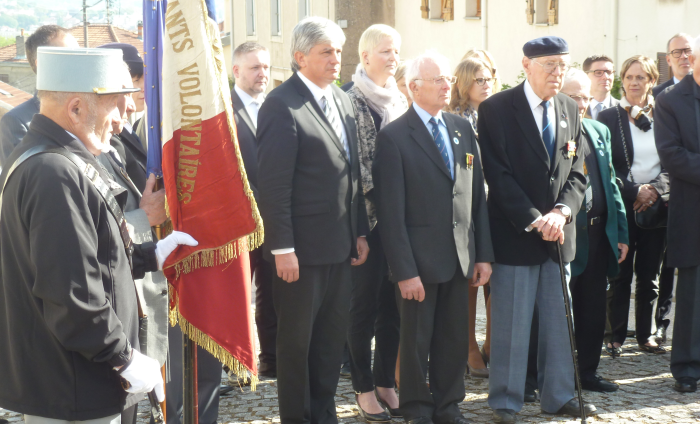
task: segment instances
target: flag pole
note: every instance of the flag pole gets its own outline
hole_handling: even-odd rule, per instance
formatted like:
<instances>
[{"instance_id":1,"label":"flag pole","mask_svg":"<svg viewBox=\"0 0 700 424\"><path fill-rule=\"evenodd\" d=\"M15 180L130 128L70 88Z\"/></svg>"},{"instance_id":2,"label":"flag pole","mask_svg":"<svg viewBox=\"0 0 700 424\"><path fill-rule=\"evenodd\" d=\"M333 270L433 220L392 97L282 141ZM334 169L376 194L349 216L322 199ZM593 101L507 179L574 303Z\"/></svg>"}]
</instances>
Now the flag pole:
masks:
<instances>
[{"instance_id":1,"label":"flag pole","mask_svg":"<svg viewBox=\"0 0 700 424\"><path fill-rule=\"evenodd\" d=\"M195 342L191 340L186 334L183 334L183 380L184 378L183 421L184 424L198 424L198 401L197 378L197 347Z\"/></svg>"}]
</instances>

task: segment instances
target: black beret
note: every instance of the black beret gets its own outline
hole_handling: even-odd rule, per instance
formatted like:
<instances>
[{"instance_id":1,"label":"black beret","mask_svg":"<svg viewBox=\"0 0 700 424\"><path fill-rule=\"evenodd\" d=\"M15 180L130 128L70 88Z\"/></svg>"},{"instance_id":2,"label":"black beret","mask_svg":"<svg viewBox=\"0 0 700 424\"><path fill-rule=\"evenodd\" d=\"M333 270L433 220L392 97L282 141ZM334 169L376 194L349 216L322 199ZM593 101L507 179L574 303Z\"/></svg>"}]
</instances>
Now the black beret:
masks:
<instances>
[{"instance_id":1,"label":"black beret","mask_svg":"<svg viewBox=\"0 0 700 424\"><path fill-rule=\"evenodd\" d=\"M124 43L110 43L99 46L98 48L120 49L123 53L123 61L127 63L129 69L132 76L143 75L143 61L139 54L138 49L132 45Z\"/></svg>"},{"instance_id":2,"label":"black beret","mask_svg":"<svg viewBox=\"0 0 700 424\"><path fill-rule=\"evenodd\" d=\"M547 56L569 54L569 48L567 42L562 38L554 36L547 36L535 39L528 42L523 46L524 57L533 58Z\"/></svg>"}]
</instances>

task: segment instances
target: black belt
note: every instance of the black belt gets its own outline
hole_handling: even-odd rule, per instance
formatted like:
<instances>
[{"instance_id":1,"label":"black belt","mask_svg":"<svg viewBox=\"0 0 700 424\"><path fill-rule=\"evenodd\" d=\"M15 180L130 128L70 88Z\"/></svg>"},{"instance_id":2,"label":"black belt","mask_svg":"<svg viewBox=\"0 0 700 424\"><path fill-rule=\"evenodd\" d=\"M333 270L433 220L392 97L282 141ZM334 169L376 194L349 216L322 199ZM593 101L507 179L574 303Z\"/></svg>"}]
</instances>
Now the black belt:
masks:
<instances>
[{"instance_id":1,"label":"black belt","mask_svg":"<svg viewBox=\"0 0 700 424\"><path fill-rule=\"evenodd\" d=\"M600 224L604 222L605 217L603 216L600 216L592 218L587 218L587 224L590 226L592 226Z\"/></svg>"}]
</instances>

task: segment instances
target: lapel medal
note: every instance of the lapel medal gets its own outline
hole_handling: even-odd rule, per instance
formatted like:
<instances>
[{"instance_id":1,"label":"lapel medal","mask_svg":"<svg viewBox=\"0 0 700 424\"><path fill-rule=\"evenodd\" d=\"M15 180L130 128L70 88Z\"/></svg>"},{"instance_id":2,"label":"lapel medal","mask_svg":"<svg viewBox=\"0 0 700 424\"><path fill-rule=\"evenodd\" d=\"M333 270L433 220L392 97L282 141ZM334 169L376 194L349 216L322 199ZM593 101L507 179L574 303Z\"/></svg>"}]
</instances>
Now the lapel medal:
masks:
<instances>
[{"instance_id":1,"label":"lapel medal","mask_svg":"<svg viewBox=\"0 0 700 424\"><path fill-rule=\"evenodd\" d=\"M466 156L466 163L468 171L473 169L473 163L474 155L472 154L467 153Z\"/></svg>"},{"instance_id":2,"label":"lapel medal","mask_svg":"<svg viewBox=\"0 0 700 424\"><path fill-rule=\"evenodd\" d=\"M567 142L567 146L568 156L569 158L573 158L576 154L576 144L573 140Z\"/></svg>"},{"instance_id":3,"label":"lapel medal","mask_svg":"<svg viewBox=\"0 0 700 424\"><path fill-rule=\"evenodd\" d=\"M459 144L459 139L456 137L455 136L453 140L454 144Z\"/></svg>"},{"instance_id":4,"label":"lapel medal","mask_svg":"<svg viewBox=\"0 0 700 424\"><path fill-rule=\"evenodd\" d=\"M563 128L567 128L568 125L567 124L565 121L560 121L560 126Z\"/></svg>"}]
</instances>

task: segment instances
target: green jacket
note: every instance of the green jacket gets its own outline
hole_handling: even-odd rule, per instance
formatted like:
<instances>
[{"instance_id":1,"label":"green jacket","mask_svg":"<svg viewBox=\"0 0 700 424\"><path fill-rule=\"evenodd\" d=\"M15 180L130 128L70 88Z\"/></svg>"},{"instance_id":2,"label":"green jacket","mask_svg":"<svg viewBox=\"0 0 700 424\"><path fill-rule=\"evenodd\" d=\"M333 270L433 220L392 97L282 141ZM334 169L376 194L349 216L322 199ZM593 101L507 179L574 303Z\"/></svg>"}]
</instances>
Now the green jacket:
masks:
<instances>
[{"instance_id":1,"label":"green jacket","mask_svg":"<svg viewBox=\"0 0 700 424\"><path fill-rule=\"evenodd\" d=\"M582 130L593 142L604 189L607 206L607 213L606 232L610 245L608 270L607 277L614 277L619 273L618 259L618 243L629 244L627 219L625 209L619 189L616 183L616 175L612 165L611 152L611 141L609 129L605 125L590 119L582 119ZM587 225L588 225L584 200L582 206L576 218L576 256L571 265L572 276L579 276L585 269L587 264L589 250Z\"/></svg>"}]
</instances>

